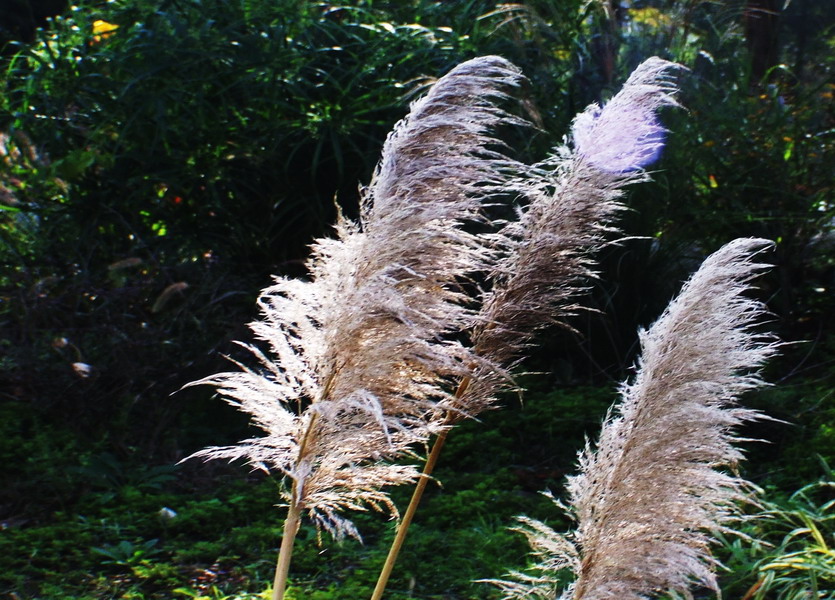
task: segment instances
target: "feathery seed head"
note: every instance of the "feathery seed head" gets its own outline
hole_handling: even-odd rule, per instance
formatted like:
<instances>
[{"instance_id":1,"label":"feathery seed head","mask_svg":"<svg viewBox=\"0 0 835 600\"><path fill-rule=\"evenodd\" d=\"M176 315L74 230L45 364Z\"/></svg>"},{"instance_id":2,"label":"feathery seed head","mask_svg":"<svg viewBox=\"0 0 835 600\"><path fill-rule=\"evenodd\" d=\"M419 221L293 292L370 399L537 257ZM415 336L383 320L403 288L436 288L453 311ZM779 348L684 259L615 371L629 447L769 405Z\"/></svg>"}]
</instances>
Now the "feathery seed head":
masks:
<instances>
[{"instance_id":1,"label":"feathery seed head","mask_svg":"<svg viewBox=\"0 0 835 600\"><path fill-rule=\"evenodd\" d=\"M505 251L491 273L492 288L486 297L472 338L477 354L508 369L523 356L538 331L556 323L567 327L566 320L580 309L576 300L595 276L593 255L605 244L617 216L624 208L619 200L626 185L648 179L644 172L636 171L663 143L662 130L654 113L662 106L675 104L671 74L679 65L652 57L638 67L615 97L602 110L594 104L576 118L574 129L574 148L558 147L551 158L525 173L526 179L519 186L528 203L520 212L519 220L508 223L498 235L496 244ZM465 414L475 414L495 404L496 392L506 381L500 372L487 373L481 372L460 403Z\"/></svg>"},{"instance_id":2,"label":"feathery seed head","mask_svg":"<svg viewBox=\"0 0 835 600\"><path fill-rule=\"evenodd\" d=\"M778 347L773 338L755 330L766 308L746 295L752 279L768 267L755 261L756 255L771 243L760 239L737 239L709 256L655 323L641 335L642 356L635 379L621 388L621 400L605 420L596 448L588 447L580 456L580 474L569 479L568 489L577 529L570 539L540 524L529 530L537 550L549 546L548 561L570 563L574 555L580 558L573 565L577 582L563 595L574 600L640 600L669 591L691 598L689 589L694 583L717 589L714 571L717 564L710 551L714 531L733 531L731 525L738 516L739 503L750 499L751 486L735 474L733 467L742 458L733 431L741 423L759 417L756 412L736 406L739 394L764 384L757 372ZM508 598L555 598L556 579L540 569L542 576L535 587L519 581L502 584Z\"/></svg>"},{"instance_id":3,"label":"feathery seed head","mask_svg":"<svg viewBox=\"0 0 835 600\"><path fill-rule=\"evenodd\" d=\"M228 448L210 448L196 454L208 458L244 458L256 466L279 471L293 481L291 500L335 536L358 534L340 513L366 506L397 514L382 487L410 482L417 474L414 467L390 464L440 428L438 417L451 402L450 386L484 361L452 337L473 325L474 313L459 283L471 273L485 270L493 252L480 239L464 230L464 224L481 218L481 202L525 168L502 154L502 145L492 132L500 125L521 123L498 106L523 78L513 65L497 56L469 60L440 79L388 136L379 166L364 193L360 224L338 218L335 238L315 241L308 264L309 280L278 279L260 298L261 318L251 326L257 337L269 346L269 352L254 351L262 365L259 372L242 367L240 372L215 375L200 382L215 385L228 402L249 413L265 435Z\"/></svg>"},{"instance_id":4,"label":"feathery seed head","mask_svg":"<svg viewBox=\"0 0 835 600\"><path fill-rule=\"evenodd\" d=\"M771 336L758 333L755 329L766 308L746 295L752 279L769 266L756 262L754 257L772 243L761 239L736 239L708 257L657 321L641 335L642 356L636 378L622 388L622 401L604 423L596 450L587 449L580 457L581 474L569 481L569 490L579 523L577 536L583 558L574 598L592 600L607 598L639 599L658 590L672 590L686 596L693 582L716 589L715 565L709 549L714 531L729 530L741 502L749 498L750 485L733 473L733 466L743 457L734 444L733 428L757 417L757 412L737 407L739 394L764 384L757 372L778 347Z\"/></svg>"},{"instance_id":5,"label":"feathery seed head","mask_svg":"<svg viewBox=\"0 0 835 600\"><path fill-rule=\"evenodd\" d=\"M593 104L575 118L572 128L572 135L577 153L599 169L611 173L627 173L638 170L652 163L659 157L664 144L666 131L658 120L656 114L659 108L666 105L677 105L673 95L676 89L671 81L672 73L682 66L654 57L641 64L628 79L621 91L602 107Z\"/></svg>"}]
</instances>

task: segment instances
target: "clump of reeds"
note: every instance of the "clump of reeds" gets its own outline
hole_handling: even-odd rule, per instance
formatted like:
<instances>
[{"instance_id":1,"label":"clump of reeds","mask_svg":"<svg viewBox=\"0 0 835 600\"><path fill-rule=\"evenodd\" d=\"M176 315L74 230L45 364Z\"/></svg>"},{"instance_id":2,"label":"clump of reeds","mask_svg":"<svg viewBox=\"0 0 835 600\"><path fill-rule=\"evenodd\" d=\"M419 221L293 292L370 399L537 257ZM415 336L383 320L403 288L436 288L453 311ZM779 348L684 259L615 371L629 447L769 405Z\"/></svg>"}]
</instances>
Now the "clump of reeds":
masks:
<instances>
[{"instance_id":1,"label":"clump of reeds","mask_svg":"<svg viewBox=\"0 0 835 600\"><path fill-rule=\"evenodd\" d=\"M523 79L516 67L498 57L482 57L463 63L439 80L386 139L381 162L370 185L364 190L360 223L339 218L334 239L317 240L308 263L309 280L280 279L260 297L261 319L251 325L256 337L269 344L269 356L253 348L262 369L218 374L197 382L214 385L228 402L247 412L266 435L223 448L207 448L194 456L246 460L257 467L277 471L293 482L286 498L289 507L276 574L274 598L282 598L294 538L303 512L336 536L360 536L342 512L370 507L397 514L384 488L413 480L418 474L413 466L392 464L391 460L410 452L441 427L438 418L451 406L453 382L463 380L482 359L454 338L455 333L471 328L475 313L459 284L470 274L488 269L493 253L478 236L465 232L464 224L481 218L482 201L498 190L506 192L525 167L505 156L492 132L499 126L522 122L500 108L500 103Z\"/></svg>"},{"instance_id":2,"label":"clump of reeds","mask_svg":"<svg viewBox=\"0 0 835 600\"><path fill-rule=\"evenodd\" d=\"M708 257L656 323L640 334L642 353L636 377L621 388L621 400L605 419L598 442L580 454L580 474L569 479L570 509L578 525L572 535L559 534L540 522L524 518L522 530L530 541L538 562L531 574L516 573L510 581L492 581L502 589L506 599L641 599L669 592L689 597L693 583L718 591L714 571L717 564L709 549L715 532L732 532L741 502L750 501L752 486L737 474L736 465L743 456L735 446L737 426L760 416L756 412L737 405L740 394L763 385L759 370L776 351L775 339L757 330L766 307L747 296L751 281L767 267L754 259L770 242L759 239L736 239ZM558 572L568 568L576 578L567 588L560 589Z\"/></svg>"},{"instance_id":3,"label":"clump of reeds","mask_svg":"<svg viewBox=\"0 0 835 600\"><path fill-rule=\"evenodd\" d=\"M333 238L314 242L306 280L279 278L260 297L261 318L250 326L269 352L250 347L261 363L259 371L240 365L239 371L214 375L196 383L214 385L228 402L248 413L265 434L230 447L205 449L194 456L246 460L252 465L284 475L292 483L286 493L288 509L272 597L283 597L294 539L303 514L337 537L360 535L343 512L371 508L397 515L385 488L417 479L416 467L392 462L426 444L435 433L441 444L450 426L493 405L496 393L538 330L575 312L575 297L594 275L592 256L612 229L624 185L647 179L643 167L658 154L665 134L655 115L659 107L675 104L670 77L675 65L654 57L640 66L613 99L602 108L594 105L575 119L572 145L558 148L550 159L531 167L510 159L494 131L506 125L528 125L501 108L524 80L517 68L500 57L482 57L463 63L441 78L389 135L372 182L363 191L359 223L339 217ZM482 208L497 195L524 197L518 220L501 227L484 216ZM487 274L490 292L474 299L470 277ZM436 444L420 482L424 486L440 444ZM490 233L472 234L467 225L476 221Z\"/></svg>"}]
</instances>

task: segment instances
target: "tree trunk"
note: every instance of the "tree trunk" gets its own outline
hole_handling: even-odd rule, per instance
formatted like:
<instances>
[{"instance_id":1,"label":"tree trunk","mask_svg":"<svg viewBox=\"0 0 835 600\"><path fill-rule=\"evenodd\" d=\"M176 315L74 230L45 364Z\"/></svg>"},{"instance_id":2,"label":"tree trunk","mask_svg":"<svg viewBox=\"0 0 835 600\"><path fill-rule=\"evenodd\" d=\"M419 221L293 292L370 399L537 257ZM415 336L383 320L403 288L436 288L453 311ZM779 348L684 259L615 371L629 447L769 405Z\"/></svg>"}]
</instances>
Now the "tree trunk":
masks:
<instances>
[{"instance_id":1,"label":"tree trunk","mask_svg":"<svg viewBox=\"0 0 835 600\"><path fill-rule=\"evenodd\" d=\"M751 60L751 79L753 84L764 83L772 68L778 64L779 58L778 30L780 10L780 0L747 0L743 17L746 40Z\"/></svg>"}]
</instances>

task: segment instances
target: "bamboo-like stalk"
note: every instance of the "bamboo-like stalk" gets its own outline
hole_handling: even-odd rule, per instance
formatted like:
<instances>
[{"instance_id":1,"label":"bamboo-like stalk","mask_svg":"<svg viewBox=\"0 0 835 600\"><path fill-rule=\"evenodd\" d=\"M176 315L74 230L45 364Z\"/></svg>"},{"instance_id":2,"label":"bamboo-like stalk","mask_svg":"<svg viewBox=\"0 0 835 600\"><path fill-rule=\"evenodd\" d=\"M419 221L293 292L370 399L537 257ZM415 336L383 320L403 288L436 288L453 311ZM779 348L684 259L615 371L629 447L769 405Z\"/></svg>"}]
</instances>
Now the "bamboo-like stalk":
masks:
<instances>
[{"instance_id":1,"label":"bamboo-like stalk","mask_svg":"<svg viewBox=\"0 0 835 600\"><path fill-rule=\"evenodd\" d=\"M384 592L395 564L403 545L410 526L441 453L450 430L449 427L455 422L454 413L448 413L444 423L445 427L436 437L414 490L408 506L397 528L396 533L385 562L378 578L371 600L380 600ZM457 389L455 395L456 400L460 399L469 387L471 379L467 377L462 380Z\"/></svg>"},{"instance_id":2,"label":"bamboo-like stalk","mask_svg":"<svg viewBox=\"0 0 835 600\"><path fill-rule=\"evenodd\" d=\"M434 442L422 472L413 492L410 502L397 529L396 534L376 584L371 600L380 600L382 597L395 564L406 538L407 533L435 467L449 433L449 428L439 433Z\"/></svg>"},{"instance_id":3,"label":"bamboo-like stalk","mask_svg":"<svg viewBox=\"0 0 835 600\"><path fill-rule=\"evenodd\" d=\"M302 498L300 498L298 482L294 481L291 492L291 499L285 523L275 571L272 600L283 600L284 593L288 578L295 538L300 527ZM299 453L300 458L304 456L312 432L316 425L317 415L314 414L309 423L300 446ZM325 394L329 391L331 380L325 384Z\"/></svg>"},{"instance_id":4,"label":"bamboo-like stalk","mask_svg":"<svg viewBox=\"0 0 835 600\"><path fill-rule=\"evenodd\" d=\"M283 600L289 572L295 538L300 526L301 507L297 499L297 495L294 490L293 496L285 522L281 545L278 557L273 587L272 600Z\"/></svg>"}]
</instances>

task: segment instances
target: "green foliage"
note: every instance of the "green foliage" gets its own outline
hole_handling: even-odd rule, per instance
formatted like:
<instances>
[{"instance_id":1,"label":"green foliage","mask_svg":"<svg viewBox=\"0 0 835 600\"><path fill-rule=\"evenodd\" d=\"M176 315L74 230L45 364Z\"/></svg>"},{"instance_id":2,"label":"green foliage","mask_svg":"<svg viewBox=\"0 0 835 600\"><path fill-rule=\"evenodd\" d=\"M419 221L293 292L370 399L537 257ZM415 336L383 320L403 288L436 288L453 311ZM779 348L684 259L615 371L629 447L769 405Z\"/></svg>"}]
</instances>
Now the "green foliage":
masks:
<instances>
[{"instance_id":1,"label":"green foliage","mask_svg":"<svg viewBox=\"0 0 835 600\"><path fill-rule=\"evenodd\" d=\"M728 73L728 65L711 65L703 60L691 81L685 101L692 112L686 121L678 119L684 134L671 143L668 164L682 165L686 155L694 164L686 178L682 172L669 171L669 180L689 187L690 203L669 205L668 220L657 235L712 245L733 235L756 235L777 241L775 276L771 284L776 292L770 306L782 317L784 330L792 339L820 325L821 316L831 308L831 300L825 295L834 261L828 241L832 234L831 178L830 159L835 150L831 137L823 132L832 125L832 118L819 102L825 87L818 83L801 87L778 82L751 95L746 88L722 86L718 81L741 78ZM713 110L716 105L723 105L723 111Z\"/></svg>"},{"instance_id":2,"label":"green foliage","mask_svg":"<svg viewBox=\"0 0 835 600\"><path fill-rule=\"evenodd\" d=\"M752 600L764 600L768 598L779 600L799 600L807 598L833 598L835 593L835 515L832 510L835 505L835 483L826 463L822 463L827 472L823 480L804 486L786 498L781 498L773 490L767 496L762 511L750 520L744 532L752 538L725 540L725 550L728 554L725 563L729 570L724 587L730 592Z\"/></svg>"},{"instance_id":3,"label":"green foliage","mask_svg":"<svg viewBox=\"0 0 835 600\"><path fill-rule=\"evenodd\" d=\"M189 462L177 468L174 480L168 470L121 460L106 454L92 454L74 469L74 481L87 481L86 492L69 502L65 510L25 523L12 523L0 539L0 593L14 591L22 598L113 597L170 598L172 593L208 597L253 598L268 587L281 534L281 501L274 480L260 477L244 482L240 470L230 468L215 474L199 489L183 482L201 482L203 467ZM391 584L392 599L404 600L411 597L488 598L493 591L470 581L499 574L525 556L524 541L505 528L518 513L541 514L554 511L550 502L537 492L548 486L558 489L585 432L590 433L611 399L612 391L585 388L556 392L530 391L523 408L510 396L507 409L486 414L484 423L467 423L454 432L437 474L439 485L431 485ZM370 512L355 519L366 543L347 541L341 545L326 541L308 524L302 527L296 552L292 592L300 598L342 599L369 596L393 533L394 524ZM395 499L401 508L407 504L410 490L396 490ZM540 436L541 442L533 453L529 441Z\"/></svg>"},{"instance_id":4,"label":"green foliage","mask_svg":"<svg viewBox=\"0 0 835 600\"><path fill-rule=\"evenodd\" d=\"M88 462L78 469L79 474L87 478L94 484L110 489L122 489L126 487L133 487L140 490L158 490L165 483L173 480L177 467L173 465L167 465L151 466L142 464L129 471L124 464L113 455L106 452L90 458Z\"/></svg>"},{"instance_id":5,"label":"green foliage","mask_svg":"<svg viewBox=\"0 0 835 600\"><path fill-rule=\"evenodd\" d=\"M206 591L199 591L187 588L177 588L173 592L195 600L256 600L260 598L267 600L271 597L271 590L268 589L259 593L241 593L225 594L214 585Z\"/></svg>"},{"instance_id":6,"label":"green foliage","mask_svg":"<svg viewBox=\"0 0 835 600\"><path fill-rule=\"evenodd\" d=\"M788 503L792 510L778 509L774 510L774 518L782 521L781 525L793 527L785 535L773 555L762 561L759 566L762 584L753 598L761 600L770 592L775 593L778 600L791 600L809 597L825 597L835 592L835 529L832 511L835 500L831 500L819 506L808 497L820 486L807 486L791 496ZM831 492L835 486L835 481L819 485Z\"/></svg>"},{"instance_id":7,"label":"green foliage","mask_svg":"<svg viewBox=\"0 0 835 600\"><path fill-rule=\"evenodd\" d=\"M306 244L334 219L334 199L354 213L359 182L368 180L385 135L424 76L435 75L459 61L472 44L466 35L445 27L393 20L370 3L343 8L294 0L231 2L144 0L140 2L79 3L4 65L0 98L0 197L0 321L4 326L3 377L49 419L73 423L78 435L110 445L107 450L121 458L136 452L169 458L201 443L175 434L175 423L199 435L213 419L243 423L224 409L196 405L207 395L191 391L169 398L181 385L218 369L206 356L230 339L245 337L256 294L272 272L296 272Z\"/></svg>"},{"instance_id":8,"label":"green foliage","mask_svg":"<svg viewBox=\"0 0 835 600\"><path fill-rule=\"evenodd\" d=\"M792 490L803 486L805 482L814 481L821 470L816 455L831 465L835 459L835 441L831 425L835 407L831 380L787 382L749 398L749 404L778 421L763 421L751 427L744 435L752 438L766 440L766 443L754 443L746 445L750 464L747 468L755 481L766 482L783 490Z\"/></svg>"},{"instance_id":9,"label":"green foliage","mask_svg":"<svg viewBox=\"0 0 835 600\"><path fill-rule=\"evenodd\" d=\"M80 457L87 451L68 430L53 427L43 418L18 401L4 400L0 405L0 460L4 466L0 474L0 504L14 516L19 509L43 503L59 507L75 498L77 494L77 485L72 476Z\"/></svg>"},{"instance_id":10,"label":"green foliage","mask_svg":"<svg viewBox=\"0 0 835 600\"><path fill-rule=\"evenodd\" d=\"M101 563L123 566L135 566L149 563L149 558L160 552L159 549L155 548L159 540L155 539L135 543L124 539L117 544L93 548L92 551L107 558Z\"/></svg>"},{"instance_id":11,"label":"green foliage","mask_svg":"<svg viewBox=\"0 0 835 600\"><path fill-rule=\"evenodd\" d=\"M248 259L262 269L293 255L334 216L329 206L335 192L354 200L356 183L369 175L382 140L409 81L429 66L433 72L449 63L458 41L450 30L388 23L370 9L332 8L285 0L281 2L131 2L77 7L10 65L4 125L38 138L39 150L53 158L49 170L69 186L60 220L54 206L37 207L58 227L79 228L109 238L100 258L111 262L138 251L152 252L158 260L196 259L209 251L222 260ZM103 21L118 28L97 35L96 23Z\"/></svg>"}]
</instances>

